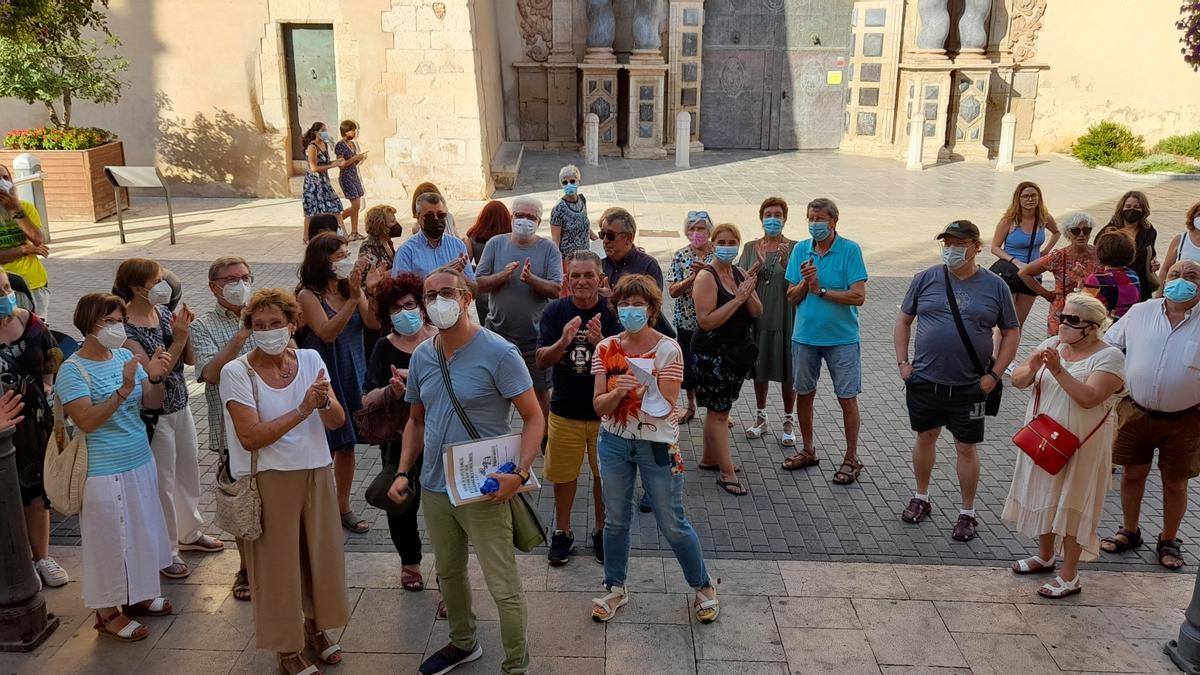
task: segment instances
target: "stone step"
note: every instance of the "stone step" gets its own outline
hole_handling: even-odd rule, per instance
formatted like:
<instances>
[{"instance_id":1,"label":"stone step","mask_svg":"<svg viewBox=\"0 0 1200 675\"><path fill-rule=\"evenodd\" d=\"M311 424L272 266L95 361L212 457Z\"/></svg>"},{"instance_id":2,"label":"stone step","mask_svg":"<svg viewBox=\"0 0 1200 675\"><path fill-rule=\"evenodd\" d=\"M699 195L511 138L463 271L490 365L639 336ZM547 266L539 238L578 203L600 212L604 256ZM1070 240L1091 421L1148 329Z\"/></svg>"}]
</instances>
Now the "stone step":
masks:
<instances>
[{"instance_id":1,"label":"stone step","mask_svg":"<svg viewBox=\"0 0 1200 675\"><path fill-rule=\"evenodd\" d=\"M520 142L503 142L491 162L491 173L496 189L507 190L511 189L515 186L524 152L524 144Z\"/></svg>"}]
</instances>

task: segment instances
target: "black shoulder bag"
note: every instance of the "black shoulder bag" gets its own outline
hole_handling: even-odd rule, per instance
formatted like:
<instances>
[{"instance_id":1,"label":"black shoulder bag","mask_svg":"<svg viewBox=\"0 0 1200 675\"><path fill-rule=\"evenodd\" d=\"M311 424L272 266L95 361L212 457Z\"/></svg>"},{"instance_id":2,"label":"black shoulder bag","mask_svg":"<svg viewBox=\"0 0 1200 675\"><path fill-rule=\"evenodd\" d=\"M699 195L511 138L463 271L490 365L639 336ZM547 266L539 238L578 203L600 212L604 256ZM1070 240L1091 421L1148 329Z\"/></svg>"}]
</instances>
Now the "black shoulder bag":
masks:
<instances>
[{"instance_id":1,"label":"black shoulder bag","mask_svg":"<svg viewBox=\"0 0 1200 675\"><path fill-rule=\"evenodd\" d=\"M948 267L943 266L947 301L956 325L962 343L981 381L983 377L989 375L990 371L984 367L975 351L962 319L951 285L950 273ZM986 400L985 411L986 416L997 416L1002 398L1003 384L998 378L996 384Z\"/></svg>"},{"instance_id":2,"label":"black shoulder bag","mask_svg":"<svg viewBox=\"0 0 1200 675\"><path fill-rule=\"evenodd\" d=\"M546 529L542 524L536 512L520 492L509 503L512 518L513 543L516 548L524 552L530 552L546 542ZM451 402L459 419L472 439L477 441L481 437L454 392L447 362L440 344L435 339L435 348L437 353L439 367Z\"/></svg>"},{"instance_id":3,"label":"black shoulder bag","mask_svg":"<svg viewBox=\"0 0 1200 675\"><path fill-rule=\"evenodd\" d=\"M995 261L988 270L1003 278L1013 294L1030 292L1028 287L1019 275L1019 269L1017 265L1009 260L1000 259ZM1035 223L1034 230L1030 237L1026 260L1027 265L1032 259L1035 239L1040 227L1040 223Z\"/></svg>"}]
</instances>

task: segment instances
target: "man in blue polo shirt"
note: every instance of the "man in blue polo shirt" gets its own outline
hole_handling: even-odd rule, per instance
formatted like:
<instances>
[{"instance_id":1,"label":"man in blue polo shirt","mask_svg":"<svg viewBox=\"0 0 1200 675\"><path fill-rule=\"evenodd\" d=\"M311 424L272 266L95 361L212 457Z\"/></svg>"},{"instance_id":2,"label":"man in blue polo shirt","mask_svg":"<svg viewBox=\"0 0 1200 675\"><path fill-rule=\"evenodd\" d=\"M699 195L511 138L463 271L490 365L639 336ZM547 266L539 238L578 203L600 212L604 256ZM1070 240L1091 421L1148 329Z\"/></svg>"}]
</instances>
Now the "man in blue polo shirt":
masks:
<instances>
[{"instance_id":1,"label":"man in blue polo shirt","mask_svg":"<svg viewBox=\"0 0 1200 675\"><path fill-rule=\"evenodd\" d=\"M865 301L868 276L860 245L837 234L838 208L831 199L819 198L808 203L807 216L811 238L793 246L785 276L789 283L788 300L797 305L792 340L793 385L797 398L798 419L803 445L801 451L783 461L784 470L795 470L819 464L813 440L813 416L815 393L822 360L828 368L836 396L842 409L846 443L845 458L833 476L834 483L848 485L856 481L863 466L856 457L860 418L857 396L861 390L861 360L858 309Z\"/></svg>"},{"instance_id":2,"label":"man in blue polo shirt","mask_svg":"<svg viewBox=\"0 0 1200 675\"><path fill-rule=\"evenodd\" d=\"M425 193L418 198L416 219L421 229L402 244L396 252L391 271L392 277L404 272L411 272L422 278L427 278L435 271L445 266L453 266L467 277L473 294L475 290L475 271L463 241L455 236L444 236L447 224L448 212L442 196L436 193Z\"/></svg>"}]
</instances>

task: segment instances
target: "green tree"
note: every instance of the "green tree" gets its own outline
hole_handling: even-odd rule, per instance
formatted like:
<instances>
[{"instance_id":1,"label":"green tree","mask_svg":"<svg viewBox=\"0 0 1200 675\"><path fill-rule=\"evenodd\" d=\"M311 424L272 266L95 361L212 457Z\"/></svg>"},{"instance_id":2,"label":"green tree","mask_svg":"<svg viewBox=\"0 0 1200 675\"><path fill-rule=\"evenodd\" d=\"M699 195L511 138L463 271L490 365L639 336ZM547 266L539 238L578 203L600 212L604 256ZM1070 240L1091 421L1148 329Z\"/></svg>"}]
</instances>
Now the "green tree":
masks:
<instances>
[{"instance_id":1,"label":"green tree","mask_svg":"<svg viewBox=\"0 0 1200 675\"><path fill-rule=\"evenodd\" d=\"M108 33L105 11L109 0L0 0L0 38L58 40L66 37L79 38L85 29Z\"/></svg>"},{"instance_id":2,"label":"green tree","mask_svg":"<svg viewBox=\"0 0 1200 675\"><path fill-rule=\"evenodd\" d=\"M47 108L51 123L58 128L70 127L73 101L82 100L103 104L115 104L125 83L117 76L128 67L128 62L114 51L121 44L116 37L110 35L103 42L67 37L55 40L0 38L0 97L15 97L32 104L41 103Z\"/></svg>"},{"instance_id":3,"label":"green tree","mask_svg":"<svg viewBox=\"0 0 1200 675\"><path fill-rule=\"evenodd\" d=\"M1181 50L1185 60L1194 70L1200 71L1200 2L1193 0L1189 0L1182 3L1180 11L1182 17L1175 25L1183 34L1180 39L1183 46Z\"/></svg>"}]
</instances>

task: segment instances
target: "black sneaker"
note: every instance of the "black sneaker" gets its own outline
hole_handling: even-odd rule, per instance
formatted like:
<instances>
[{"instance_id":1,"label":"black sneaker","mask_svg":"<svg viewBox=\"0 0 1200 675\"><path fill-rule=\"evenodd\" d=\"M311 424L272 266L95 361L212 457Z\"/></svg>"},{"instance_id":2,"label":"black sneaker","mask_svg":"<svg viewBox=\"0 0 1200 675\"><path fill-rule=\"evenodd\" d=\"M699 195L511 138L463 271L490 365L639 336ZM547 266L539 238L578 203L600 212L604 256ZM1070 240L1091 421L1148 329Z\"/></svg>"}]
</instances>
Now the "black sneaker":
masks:
<instances>
[{"instance_id":1,"label":"black sneaker","mask_svg":"<svg viewBox=\"0 0 1200 675\"><path fill-rule=\"evenodd\" d=\"M643 513L648 513L652 512L652 507L647 493L643 491L640 503L639 504L639 510Z\"/></svg>"},{"instance_id":2,"label":"black sneaker","mask_svg":"<svg viewBox=\"0 0 1200 675\"><path fill-rule=\"evenodd\" d=\"M458 666L481 658L483 654L482 646L477 642L476 646L471 651L463 650L450 643L424 661L419 668L419 672L423 675L441 675L450 671Z\"/></svg>"},{"instance_id":3,"label":"black sneaker","mask_svg":"<svg viewBox=\"0 0 1200 675\"><path fill-rule=\"evenodd\" d=\"M597 563L602 564L604 563L604 554L603 529L597 529L592 535L592 539L594 558Z\"/></svg>"},{"instance_id":4,"label":"black sneaker","mask_svg":"<svg viewBox=\"0 0 1200 675\"><path fill-rule=\"evenodd\" d=\"M573 548L574 540L573 534L559 530L555 530L552 535L548 556L548 561L551 566L562 566L568 563Z\"/></svg>"}]
</instances>

